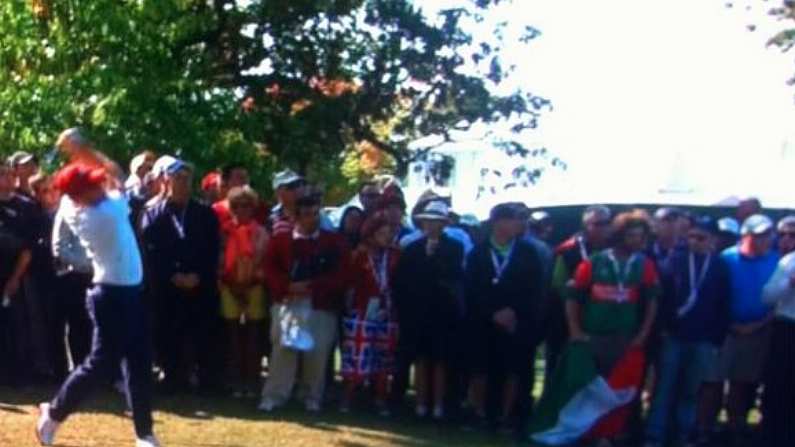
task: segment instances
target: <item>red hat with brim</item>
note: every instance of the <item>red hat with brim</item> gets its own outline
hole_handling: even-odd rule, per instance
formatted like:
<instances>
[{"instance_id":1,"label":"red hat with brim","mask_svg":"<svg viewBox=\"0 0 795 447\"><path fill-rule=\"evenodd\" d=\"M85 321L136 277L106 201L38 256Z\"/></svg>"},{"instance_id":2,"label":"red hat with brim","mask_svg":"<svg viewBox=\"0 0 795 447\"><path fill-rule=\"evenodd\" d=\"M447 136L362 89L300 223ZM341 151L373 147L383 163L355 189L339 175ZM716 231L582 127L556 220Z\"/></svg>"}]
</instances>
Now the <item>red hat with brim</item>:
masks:
<instances>
[{"instance_id":1,"label":"red hat with brim","mask_svg":"<svg viewBox=\"0 0 795 447\"><path fill-rule=\"evenodd\" d=\"M70 164L59 171L55 176L54 185L59 191L70 196L75 196L95 188L103 186L107 178L106 169L84 165L86 164Z\"/></svg>"}]
</instances>

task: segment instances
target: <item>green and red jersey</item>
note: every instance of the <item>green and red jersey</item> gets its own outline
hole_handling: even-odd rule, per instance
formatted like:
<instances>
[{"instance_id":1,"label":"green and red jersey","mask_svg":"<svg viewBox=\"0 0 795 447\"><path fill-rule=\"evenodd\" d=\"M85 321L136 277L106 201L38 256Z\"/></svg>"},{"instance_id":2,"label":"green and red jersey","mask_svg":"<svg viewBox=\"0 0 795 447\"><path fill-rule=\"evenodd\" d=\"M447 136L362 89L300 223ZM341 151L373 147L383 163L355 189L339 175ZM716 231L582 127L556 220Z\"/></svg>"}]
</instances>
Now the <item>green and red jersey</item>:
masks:
<instances>
[{"instance_id":1,"label":"green and red jersey","mask_svg":"<svg viewBox=\"0 0 795 447\"><path fill-rule=\"evenodd\" d=\"M606 250L593 255L579 264L570 283L570 292L567 298L579 301L582 306L582 327L585 332L597 335L612 335L619 334L632 336L638 331L641 320L641 313L648 301L656 300L661 292L658 275L652 260L641 253L637 253L624 260L617 259L611 250Z\"/></svg>"}]
</instances>

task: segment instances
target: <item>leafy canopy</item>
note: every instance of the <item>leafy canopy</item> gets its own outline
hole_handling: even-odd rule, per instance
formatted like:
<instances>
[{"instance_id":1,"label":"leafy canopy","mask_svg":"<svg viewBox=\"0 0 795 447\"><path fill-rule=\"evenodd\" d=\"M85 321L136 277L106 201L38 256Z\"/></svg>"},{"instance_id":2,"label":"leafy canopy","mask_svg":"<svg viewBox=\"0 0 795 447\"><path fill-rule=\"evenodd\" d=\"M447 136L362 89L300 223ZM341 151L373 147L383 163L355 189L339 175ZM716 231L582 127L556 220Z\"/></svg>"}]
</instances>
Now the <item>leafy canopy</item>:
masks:
<instances>
[{"instance_id":1,"label":"leafy canopy","mask_svg":"<svg viewBox=\"0 0 795 447\"><path fill-rule=\"evenodd\" d=\"M522 90L498 95L495 89L512 71L500 52L505 24L498 24L488 40L477 40L464 24L484 22L484 14L501 0L462 0L462 6L430 15L408 0L7 0L0 3L0 100L3 150L46 150L59 130L74 125L83 125L101 146L123 161L142 147L177 154L207 169L229 161L247 162L265 187L267 175L280 165L314 174L329 183L344 182L343 175L358 176L382 169L405 173L410 162L475 125L507 123L517 135L535 127L547 101ZM520 153L531 153L518 141L501 141ZM527 42L539 34L528 25L520 39ZM371 165L355 167L358 152Z\"/></svg>"}]
</instances>

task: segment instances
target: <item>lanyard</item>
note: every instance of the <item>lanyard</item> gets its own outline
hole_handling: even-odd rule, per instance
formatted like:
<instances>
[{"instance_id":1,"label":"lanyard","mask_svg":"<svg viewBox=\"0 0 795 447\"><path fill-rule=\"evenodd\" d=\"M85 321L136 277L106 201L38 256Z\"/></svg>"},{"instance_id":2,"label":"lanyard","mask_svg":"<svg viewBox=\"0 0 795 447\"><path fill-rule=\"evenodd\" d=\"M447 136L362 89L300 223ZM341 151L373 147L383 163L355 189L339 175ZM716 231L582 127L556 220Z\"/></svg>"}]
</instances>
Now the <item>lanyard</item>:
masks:
<instances>
[{"instance_id":1,"label":"lanyard","mask_svg":"<svg viewBox=\"0 0 795 447\"><path fill-rule=\"evenodd\" d=\"M389 291L388 276L388 255L387 250L383 252L379 265L375 262L372 255L368 255L368 259L373 272L375 276L376 282L382 295L387 295Z\"/></svg>"},{"instance_id":2,"label":"lanyard","mask_svg":"<svg viewBox=\"0 0 795 447\"><path fill-rule=\"evenodd\" d=\"M615 256L613 248L607 251L607 255L610 260L616 279L619 295L618 301L624 301L628 299L626 288L626 283L629 272L632 265L638 256L637 253L633 253L621 269L618 261Z\"/></svg>"},{"instance_id":3,"label":"lanyard","mask_svg":"<svg viewBox=\"0 0 795 447\"><path fill-rule=\"evenodd\" d=\"M590 257L589 256L582 234L576 238L576 240L578 244L581 257L581 260L586 260Z\"/></svg>"},{"instance_id":4,"label":"lanyard","mask_svg":"<svg viewBox=\"0 0 795 447\"><path fill-rule=\"evenodd\" d=\"M698 276L696 279L695 264L695 257L692 251L689 255L689 263L688 268L690 292L686 302L678 309L677 313L680 318L692 309L695 304L698 297L698 291L704 281L711 262L711 254L708 254L705 258Z\"/></svg>"},{"instance_id":5,"label":"lanyard","mask_svg":"<svg viewBox=\"0 0 795 447\"><path fill-rule=\"evenodd\" d=\"M655 242L653 246L653 250L657 261L665 262L671 257L674 251L674 248L668 249L663 249L659 244L659 242Z\"/></svg>"},{"instance_id":6,"label":"lanyard","mask_svg":"<svg viewBox=\"0 0 795 447\"><path fill-rule=\"evenodd\" d=\"M511 260L515 245L515 242L511 242L511 244L507 254L503 258L501 262L495 250L492 247L491 252L492 261L494 268L494 276L491 282L496 286L500 281Z\"/></svg>"},{"instance_id":7,"label":"lanyard","mask_svg":"<svg viewBox=\"0 0 795 447\"><path fill-rule=\"evenodd\" d=\"M186 238L185 225L185 219L188 205L186 204L185 208L182 210L180 219L177 217L177 213L173 212L171 213L171 217L173 225L177 233L179 238L184 240Z\"/></svg>"}]
</instances>

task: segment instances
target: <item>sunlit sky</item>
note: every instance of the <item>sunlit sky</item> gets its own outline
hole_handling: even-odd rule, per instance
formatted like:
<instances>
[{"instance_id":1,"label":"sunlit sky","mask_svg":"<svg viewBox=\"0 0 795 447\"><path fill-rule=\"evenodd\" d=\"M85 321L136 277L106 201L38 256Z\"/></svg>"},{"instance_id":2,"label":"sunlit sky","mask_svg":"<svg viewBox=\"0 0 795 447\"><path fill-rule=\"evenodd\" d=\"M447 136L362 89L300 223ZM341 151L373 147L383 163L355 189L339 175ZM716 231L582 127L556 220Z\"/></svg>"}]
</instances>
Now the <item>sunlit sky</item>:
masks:
<instances>
[{"instance_id":1,"label":"sunlit sky","mask_svg":"<svg viewBox=\"0 0 795 447\"><path fill-rule=\"evenodd\" d=\"M788 184L793 166L782 167L781 158L786 140L795 143L795 91L785 83L795 70L792 56L764 46L767 40L784 25L765 14L773 2L758 0L737 1L733 8L726 8L726 0L520 0L498 7L491 15L493 21L507 20L513 25L533 25L543 33L528 46L509 44L506 57L519 66L512 82L553 101L554 111L546 114L534 139L564 159L569 165L568 171L542 180L542 189L554 190L556 196L592 197L596 200L642 200L667 187L691 189L695 192L683 202L706 203L730 195L758 194L779 205L785 200L795 206L795 197L777 197L769 191ZM417 1L426 9L462 4L453 0ZM748 30L749 23L757 26L754 32Z\"/></svg>"},{"instance_id":2,"label":"sunlit sky","mask_svg":"<svg viewBox=\"0 0 795 447\"><path fill-rule=\"evenodd\" d=\"M769 206L795 207L795 196L786 187L795 170L795 89L785 84L795 71L794 56L765 46L768 39L789 23L777 21L766 13L780 0L516 0L503 2L489 12L486 24L473 30L480 39L492 37L488 24L506 20L516 30L530 24L543 34L526 46L508 38L504 57L517 66L516 74L502 86L507 92L518 86L551 100L555 108L543 117L540 128L528 138L535 144L544 146L568 163L568 171L547 173L527 199L545 202L622 201L666 201L709 205L729 196L759 195ZM430 15L442 8L466 6L465 0L413 0ZM691 193L660 195L660 190L683 190ZM237 0L243 5L251 0Z\"/></svg>"}]
</instances>

